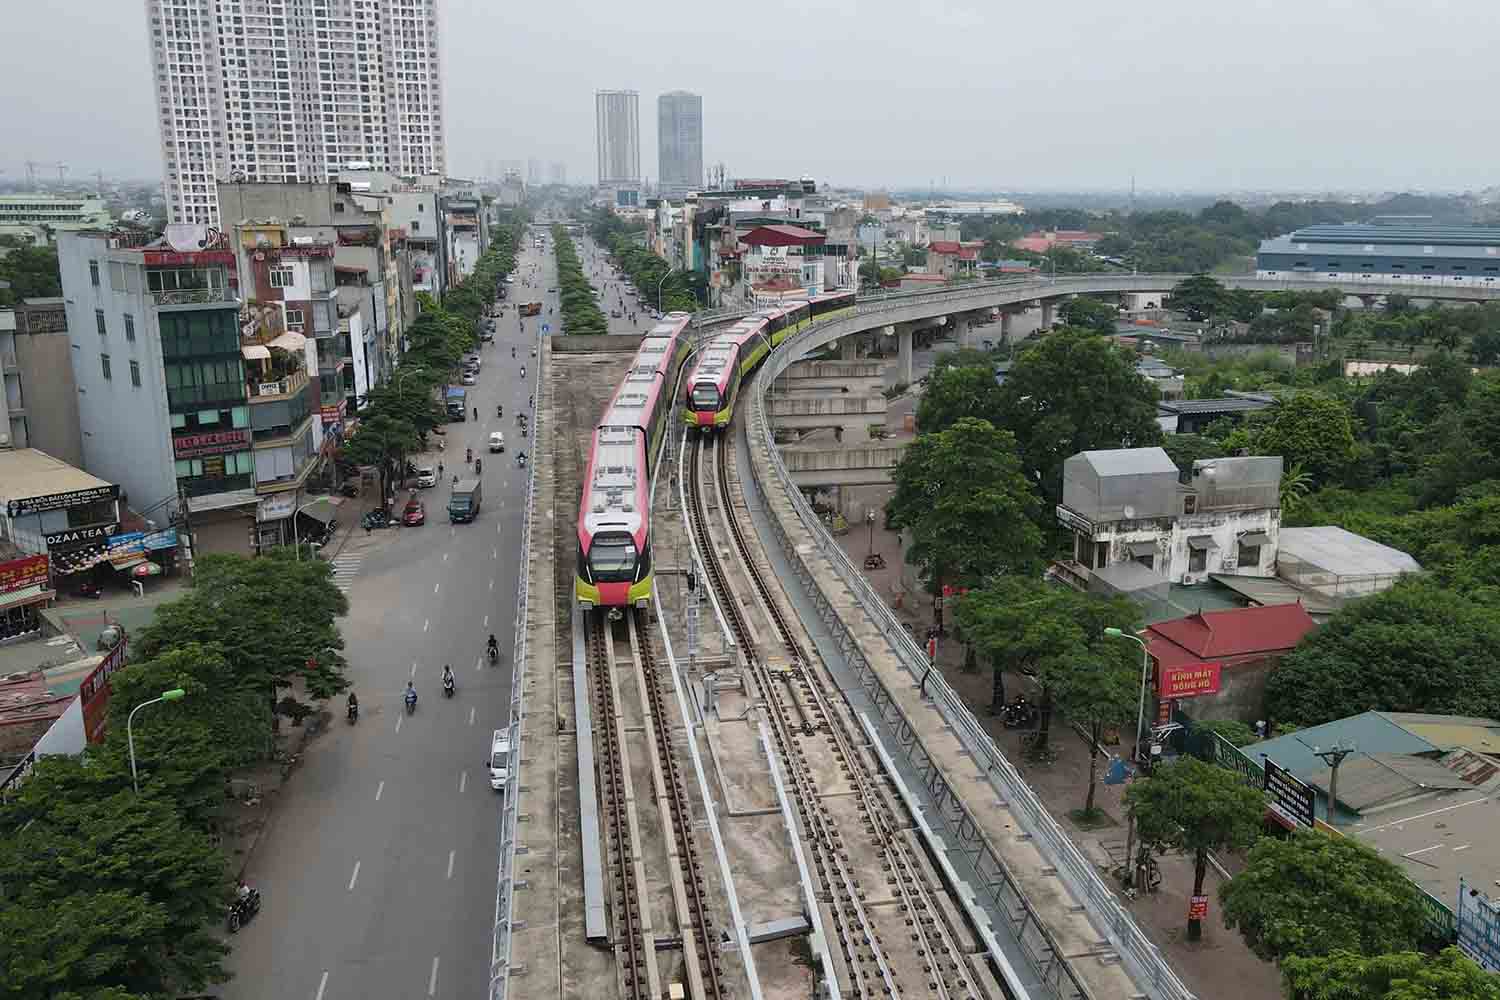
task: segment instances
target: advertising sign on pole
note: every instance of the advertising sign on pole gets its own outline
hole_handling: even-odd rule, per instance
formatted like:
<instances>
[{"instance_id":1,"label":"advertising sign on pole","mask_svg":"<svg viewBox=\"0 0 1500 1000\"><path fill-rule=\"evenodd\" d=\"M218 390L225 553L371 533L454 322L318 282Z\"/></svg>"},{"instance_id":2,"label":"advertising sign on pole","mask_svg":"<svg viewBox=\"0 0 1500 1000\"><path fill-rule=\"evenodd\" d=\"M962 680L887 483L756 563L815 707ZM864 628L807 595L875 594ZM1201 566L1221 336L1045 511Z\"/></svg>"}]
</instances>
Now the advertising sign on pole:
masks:
<instances>
[{"instance_id":1,"label":"advertising sign on pole","mask_svg":"<svg viewBox=\"0 0 1500 1000\"><path fill-rule=\"evenodd\" d=\"M1314 827L1314 811L1315 793L1313 788L1267 757L1265 763L1263 788L1268 798L1268 806L1281 822L1293 831L1299 826L1310 829Z\"/></svg>"},{"instance_id":2,"label":"advertising sign on pole","mask_svg":"<svg viewBox=\"0 0 1500 1000\"><path fill-rule=\"evenodd\" d=\"M1195 895L1190 898L1190 904L1188 915L1188 920L1202 920L1206 919L1208 912L1208 896L1204 895Z\"/></svg>"}]
</instances>

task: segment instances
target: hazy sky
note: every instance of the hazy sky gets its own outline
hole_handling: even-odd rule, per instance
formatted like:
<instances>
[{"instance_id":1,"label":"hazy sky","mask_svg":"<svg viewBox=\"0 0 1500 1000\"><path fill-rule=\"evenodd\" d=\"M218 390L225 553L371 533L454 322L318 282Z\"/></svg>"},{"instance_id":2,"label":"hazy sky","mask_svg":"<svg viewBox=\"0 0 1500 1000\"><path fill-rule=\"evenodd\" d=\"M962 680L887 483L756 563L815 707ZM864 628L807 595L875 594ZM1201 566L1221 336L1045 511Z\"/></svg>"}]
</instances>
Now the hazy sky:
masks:
<instances>
[{"instance_id":1,"label":"hazy sky","mask_svg":"<svg viewBox=\"0 0 1500 1000\"><path fill-rule=\"evenodd\" d=\"M812 176L831 184L984 186L1001 189L1122 188L1134 170L1142 190L1477 188L1500 182L1500 136L1492 115L1500 5L1479 0L1190 0L1023 2L996 0L768 0L724 5L657 0L441 0L450 172L472 176L505 159L565 161L570 181L594 181L594 90L635 89L641 93L642 173L657 176L655 99L667 89L688 89L704 96L705 165L724 162L732 176ZM78 0L66 5L7 2L6 72L0 75L0 178L23 177L25 159L68 162L74 177L100 169L116 174L159 175L142 0Z\"/></svg>"}]
</instances>

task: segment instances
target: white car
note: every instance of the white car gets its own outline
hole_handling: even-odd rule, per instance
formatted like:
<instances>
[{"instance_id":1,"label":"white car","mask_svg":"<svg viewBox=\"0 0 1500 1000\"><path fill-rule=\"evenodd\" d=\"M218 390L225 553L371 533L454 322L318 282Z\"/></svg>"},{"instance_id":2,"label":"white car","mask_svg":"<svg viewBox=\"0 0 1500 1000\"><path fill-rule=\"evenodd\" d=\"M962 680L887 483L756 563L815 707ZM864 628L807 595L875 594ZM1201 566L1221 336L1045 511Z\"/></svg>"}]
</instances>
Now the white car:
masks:
<instances>
[{"instance_id":1,"label":"white car","mask_svg":"<svg viewBox=\"0 0 1500 1000\"><path fill-rule=\"evenodd\" d=\"M472 372L465 372L461 378L461 384L465 386L472 386L476 384L476 375Z\"/></svg>"},{"instance_id":2,"label":"white car","mask_svg":"<svg viewBox=\"0 0 1500 1000\"><path fill-rule=\"evenodd\" d=\"M487 762L492 790L503 791L507 782L510 748L507 730L494 730L490 754Z\"/></svg>"},{"instance_id":3,"label":"white car","mask_svg":"<svg viewBox=\"0 0 1500 1000\"><path fill-rule=\"evenodd\" d=\"M500 452L504 452L505 448L504 436L502 432L497 431L490 434L488 443L489 451L493 453Z\"/></svg>"},{"instance_id":4,"label":"white car","mask_svg":"<svg viewBox=\"0 0 1500 1000\"><path fill-rule=\"evenodd\" d=\"M429 466L424 466L417 469L416 483L419 488L429 488L436 486L436 473L434 468Z\"/></svg>"}]
</instances>

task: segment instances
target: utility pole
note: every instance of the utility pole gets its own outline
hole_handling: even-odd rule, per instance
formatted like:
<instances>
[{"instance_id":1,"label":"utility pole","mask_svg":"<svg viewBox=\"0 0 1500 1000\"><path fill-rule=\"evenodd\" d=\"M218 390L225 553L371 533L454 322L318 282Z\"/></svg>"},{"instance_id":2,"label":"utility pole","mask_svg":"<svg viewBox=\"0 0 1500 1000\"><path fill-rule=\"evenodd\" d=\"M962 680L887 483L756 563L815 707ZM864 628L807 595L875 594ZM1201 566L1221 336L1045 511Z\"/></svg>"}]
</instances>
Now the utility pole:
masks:
<instances>
[{"instance_id":1,"label":"utility pole","mask_svg":"<svg viewBox=\"0 0 1500 1000\"><path fill-rule=\"evenodd\" d=\"M1331 769L1327 814L1330 827L1336 825L1337 805L1337 790L1338 770L1345 758L1357 751L1354 745L1345 746L1341 743L1337 743L1332 747L1325 750L1316 746L1312 748L1314 754L1323 760Z\"/></svg>"},{"instance_id":2,"label":"utility pole","mask_svg":"<svg viewBox=\"0 0 1500 1000\"><path fill-rule=\"evenodd\" d=\"M193 575L194 571L194 562L195 540L192 533L189 502L184 483L179 482L178 487L179 504L184 535L187 567L190 579Z\"/></svg>"}]
</instances>

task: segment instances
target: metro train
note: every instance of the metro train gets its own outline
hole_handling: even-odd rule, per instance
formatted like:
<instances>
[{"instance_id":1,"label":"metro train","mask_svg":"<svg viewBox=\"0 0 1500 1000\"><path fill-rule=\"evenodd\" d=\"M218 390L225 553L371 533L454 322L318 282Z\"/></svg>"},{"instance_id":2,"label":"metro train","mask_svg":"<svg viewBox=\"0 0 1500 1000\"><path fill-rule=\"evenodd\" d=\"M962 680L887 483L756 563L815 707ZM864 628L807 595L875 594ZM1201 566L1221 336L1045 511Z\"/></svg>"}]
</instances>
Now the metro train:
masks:
<instances>
[{"instance_id":1,"label":"metro train","mask_svg":"<svg viewBox=\"0 0 1500 1000\"><path fill-rule=\"evenodd\" d=\"M595 429L582 487L582 498L577 525L576 601L585 610L596 607L643 606L650 596L653 576L650 537L650 474L667 434L673 389L692 344L686 331L691 315L672 311L645 336L628 371Z\"/></svg>"},{"instance_id":2,"label":"metro train","mask_svg":"<svg viewBox=\"0 0 1500 1000\"><path fill-rule=\"evenodd\" d=\"M760 311L738 322L703 346L686 382L684 420L687 425L707 431L724 428L732 419L734 405L744 380L765 357L788 338L814 322L822 321L853 309L856 297L853 291L823 294L804 302L796 302Z\"/></svg>"}]
</instances>

